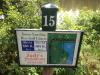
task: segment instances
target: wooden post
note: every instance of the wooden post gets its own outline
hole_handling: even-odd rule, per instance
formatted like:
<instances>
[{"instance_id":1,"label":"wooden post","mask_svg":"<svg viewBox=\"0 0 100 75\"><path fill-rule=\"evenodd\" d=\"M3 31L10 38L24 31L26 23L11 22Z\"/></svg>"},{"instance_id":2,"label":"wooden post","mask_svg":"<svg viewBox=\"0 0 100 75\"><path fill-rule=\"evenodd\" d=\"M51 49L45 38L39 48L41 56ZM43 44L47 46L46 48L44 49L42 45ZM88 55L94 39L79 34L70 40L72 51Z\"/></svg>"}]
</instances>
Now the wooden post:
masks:
<instances>
[{"instance_id":1,"label":"wooden post","mask_svg":"<svg viewBox=\"0 0 100 75\"><path fill-rule=\"evenodd\" d=\"M45 67L43 69L42 75L53 75L53 68Z\"/></svg>"},{"instance_id":2,"label":"wooden post","mask_svg":"<svg viewBox=\"0 0 100 75\"><path fill-rule=\"evenodd\" d=\"M43 5L41 9L42 11L42 31L55 31L56 29L56 25L57 13L58 9L57 6L51 3L50 3ZM44 67L43 70L42 75L53 75L53 68L48 67ZM49 64L51 64L50 61Z\"/></svg>"}]
</instances>

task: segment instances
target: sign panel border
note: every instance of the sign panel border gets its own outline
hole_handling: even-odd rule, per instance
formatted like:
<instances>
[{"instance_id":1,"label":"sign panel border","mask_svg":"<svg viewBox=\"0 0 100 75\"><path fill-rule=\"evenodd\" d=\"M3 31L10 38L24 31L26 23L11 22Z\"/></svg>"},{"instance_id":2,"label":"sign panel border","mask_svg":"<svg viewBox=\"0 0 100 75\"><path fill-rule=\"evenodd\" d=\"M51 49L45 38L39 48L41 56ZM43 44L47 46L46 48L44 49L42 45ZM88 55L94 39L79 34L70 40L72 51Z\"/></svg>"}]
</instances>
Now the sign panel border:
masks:
<instances>
[{"instance_id":1,"label":"sign panel border","mask_svg":"<svg viewBox=\"0 0 100 75\"><path fill-rule=\"evenodd\" d=\"M23 65L23 64L20 64L20 57L19 56L20 54L19 55L18 38L16 38L16 41L17 41L17 48L18 48L18 60L19 60L19 64L20 66L24 66L24 67L48 67L49 66L49 67L77 67L78 59L79 58L80 48L81 48L81 44L82 44L82 38L83 38L83 31L80 30L57 30L57 31L42 31L42 30L38 30L38 29L15 29L16 32L16 37L17 37L17 33L18 31L36 31L36 32L41 32L43 33L46 32L46 33L61 33L62 34L62 33L79 33L79 39L78 40L79 40L78 46L77 47L79 47L77 48L76 59L75 59L74 64L48 64L48 63L47 64L39 64L39 65ZM48 51L47 52L48 52ZM48 54L48 53L47 53ZM48 56L47 57L48 57Z\"/></svg>"}]
</instances>

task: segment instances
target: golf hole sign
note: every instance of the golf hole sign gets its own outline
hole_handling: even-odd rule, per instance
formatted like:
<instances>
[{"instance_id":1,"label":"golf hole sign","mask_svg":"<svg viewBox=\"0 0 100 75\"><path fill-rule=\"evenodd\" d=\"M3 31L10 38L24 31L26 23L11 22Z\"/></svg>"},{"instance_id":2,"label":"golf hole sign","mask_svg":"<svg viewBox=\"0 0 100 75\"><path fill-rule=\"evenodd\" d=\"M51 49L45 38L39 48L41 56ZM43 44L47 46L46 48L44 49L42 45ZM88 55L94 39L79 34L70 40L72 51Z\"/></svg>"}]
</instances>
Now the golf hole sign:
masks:
<instances>
[{"instance_id":1,"label":"golf hole sign","mask_svg":"<svg viewBox=\"0 0 100 75\"><path fill-rule=\"evenodd\" d=\"M78 30L74 31L45 31L29 29L16 29L16 33L18 46L19 56L19 62L21 66L64 66L75 67L77 64L78 57L81 44L83 32Z\"/></svg>"}]
</instances>

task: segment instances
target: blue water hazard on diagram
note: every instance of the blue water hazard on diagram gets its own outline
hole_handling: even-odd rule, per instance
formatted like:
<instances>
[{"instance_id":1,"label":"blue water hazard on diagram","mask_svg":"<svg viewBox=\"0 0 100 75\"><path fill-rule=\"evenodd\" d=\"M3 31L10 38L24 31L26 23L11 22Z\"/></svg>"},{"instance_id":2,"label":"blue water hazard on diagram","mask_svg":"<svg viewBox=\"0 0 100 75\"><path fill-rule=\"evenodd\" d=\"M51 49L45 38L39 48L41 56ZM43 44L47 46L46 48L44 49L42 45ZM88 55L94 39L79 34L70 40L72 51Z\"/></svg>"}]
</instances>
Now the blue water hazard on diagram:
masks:
<instances>
[{"instance_id":1,"label":"blue water hazard on diagram","mask_svg":"<svg viewBox=\"0 0 100 75\"><path fill-rule=\"evenodd\" d=\"M74 53L75 47L75 42L74 41L72 42L65 42L64 44L64 48L65 52L69 55L68 56L66 63L68 64L72 64L73 62Z\"/></svg>"},{"instance_id":2,"label":"blue water hazard on diagram","mask_svg":"<svg viewBox=\"0 0 100 75\"><path fill-rule=\"evenodd\" d=\"M22 47L22 51L34 51L34 41L21 41Z\"/></svg>"}]
</instances>

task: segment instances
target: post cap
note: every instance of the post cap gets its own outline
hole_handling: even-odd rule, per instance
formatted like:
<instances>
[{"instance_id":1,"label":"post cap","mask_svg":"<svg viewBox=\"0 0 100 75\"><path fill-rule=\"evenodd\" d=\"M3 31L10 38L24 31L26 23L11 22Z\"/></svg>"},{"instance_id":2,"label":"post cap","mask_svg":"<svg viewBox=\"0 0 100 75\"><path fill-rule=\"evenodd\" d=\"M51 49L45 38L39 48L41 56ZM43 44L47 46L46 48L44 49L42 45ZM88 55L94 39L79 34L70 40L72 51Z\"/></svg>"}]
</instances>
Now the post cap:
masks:
<instances>
[{"instance_id":1,"label":"post cap","mask_svg":"<svg viewBox=\"0 0 100 75\"><path fill-rule=\"evenodd\" d=\"M58 9L58 8L55 4L49 3L44 5L40 8L45 9L52 9L50 8L54 9Z\"/></svg>"}]
</instances>

